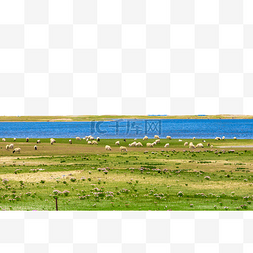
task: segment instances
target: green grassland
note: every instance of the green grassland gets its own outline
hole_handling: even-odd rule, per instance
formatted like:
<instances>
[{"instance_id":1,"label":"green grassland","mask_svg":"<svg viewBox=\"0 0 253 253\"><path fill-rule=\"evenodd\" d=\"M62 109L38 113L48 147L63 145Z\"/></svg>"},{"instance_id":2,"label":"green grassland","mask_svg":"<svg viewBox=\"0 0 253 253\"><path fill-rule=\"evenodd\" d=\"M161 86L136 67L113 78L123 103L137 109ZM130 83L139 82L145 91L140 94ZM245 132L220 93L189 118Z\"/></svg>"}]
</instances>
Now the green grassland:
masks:
<instances>
[{"instance_id":1,"label":"green grassland","mask_svg":"<svg viewBox=\"0 0 253 253\"><path fill-rule=\"evenodd\" d=\"M0 210L55 210L55 197L58 197L58 210L183 210L253 210L252 196L253 190L253 140L226 140L222 141L208 140L204 143L200 140L185 140L181 141L161 139L161 143L153 147L146 147L145 144L154 140L142 141L144 147L128 147L133 140L124 141L120 138L120 145L127 147L128 153L120 153L119 146L115 145L116 139L103 139L96 145L88 145L84 139L80 141L72 139L73 144L69 144L68 139L56 139L56 143L50 146L49 139L41 139L41 143L37 144L35 138L27 142L23 139L12 140L7 138L6 142L0 141ZM202 142L205 148L191 149L183 145L185 141L191 141L195 144ZM12 150L6 150L5 146L11 143L21 148L21 153L12 153ZM105 151L105 145L111 145L112 151ZM169 148L164 148L165 143L170 143ZM38 145L38 150L34 150L34 144ZM208 147L207 143L213 144L213 148Z\"/></svg>"},{"instance_id":2,"label":"green grassland","mask_svg":"<svg viewBox=\"0 0 253 253\"><path fill-rule=\"evenodd\" d=\"M57 122L74 121L97 121L123 119L253 119L253 115L229 115L223 114L225 115L208 115L204 116L192 115L159 116L149 116L145 115L141 116L133 115L101 115L96 116L92 115L68 116L0 116L0 122L10 122L12 121L17 122L22 121L27 122L25 121L36 122L52 122L59 121Z\"/></svg>"}]
</instances>

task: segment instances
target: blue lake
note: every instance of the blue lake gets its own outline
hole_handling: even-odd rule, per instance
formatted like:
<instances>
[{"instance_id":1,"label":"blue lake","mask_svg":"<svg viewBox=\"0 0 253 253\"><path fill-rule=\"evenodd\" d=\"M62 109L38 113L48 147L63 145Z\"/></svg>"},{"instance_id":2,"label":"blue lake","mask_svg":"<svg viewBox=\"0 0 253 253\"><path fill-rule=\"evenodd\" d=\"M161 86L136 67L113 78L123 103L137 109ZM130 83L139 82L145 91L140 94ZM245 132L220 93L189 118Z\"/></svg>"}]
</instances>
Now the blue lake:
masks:
<instances>
[{"instance_id":1,"label":"blue lake","mask_svg":"<svg viewBox=\"0 0 253 253\"><path fill-rule=\"evenodd\" d=\"M141 138L145 135L152 137L157 133L162 139L169 135L173 138L191 138L194 136L197 138L214 138L218 136L222 137L223 135L227 138L232 138L235 136L239 139L253 139L253 119L229 119L225 120L221 119L214 120L202 119L166 119L164 120L119 120L96 122L15 122L0 122L0 137L11 138L15 137L18 138L52 138L72 138L79 136L82 138L87 135L91 135L95 137L108 138Z\"/></svg>"}]
</instances>

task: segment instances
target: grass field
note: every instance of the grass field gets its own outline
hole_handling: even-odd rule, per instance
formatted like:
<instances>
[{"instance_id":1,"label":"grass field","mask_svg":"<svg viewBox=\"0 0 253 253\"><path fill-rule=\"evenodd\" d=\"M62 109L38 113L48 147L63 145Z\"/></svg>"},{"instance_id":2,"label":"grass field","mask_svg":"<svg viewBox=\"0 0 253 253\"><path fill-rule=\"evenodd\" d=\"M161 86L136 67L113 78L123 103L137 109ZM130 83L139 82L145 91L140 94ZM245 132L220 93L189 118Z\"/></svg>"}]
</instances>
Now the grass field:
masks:
<instances>
[{"instance_id":1,"label":"grass field","mask_svg":"<svg viewBox=\"0 0 253 253\"><path fill-rule=\"evenodd\" d=\"M108 115L94 116L90 115L70 116L0 116L0 122L9 122L13 121L15 122L26 121L37 122L35 121L42 122L52 122L85 121L101 121L105 120L126 119L253 119L253 115L227 115L223 114L225 115L208 115L204 116L192 115L168 116L148 116L142 115L144 116L126 115Z\"/></svg>"},{"instance_id":2,"label":"grass field","mask_svg":"<svg viewBox=\"0 0 253 253\"><path fill-rule=\"evenodd\" d=\"M28 143L23 139L6 139L6 142L0 141L0 210L55 210L55 197L58 197L58 210L196 210L253 210L252 196L253 192L253 147L253 140L227 140L223 141L207 140L204 144L204 148L191 150L182 144L186 141L192 141L195 145L202 140L167 140L161 139L161 143L152 148L145 147L127 147L134 140L120 140L120 144L128 149L127 153L120 153L119 146L114 145L116 140L102 139L98 145L88 145L85 140L72 140L74 144L69 144L67 139L57 139L55 144L50 146L49 139L41 139L41 143L37 144L35 139L31 139ZM6 144L14 143L15 147L21 147L20 154L5 149ZM112 151L105 151L105 145L112 146ZM165 143L170 143L170 148L164 148ZM207 147L207 143L213 144L213 148ZM33 147L35 143L38 147L37 152ZM144 144L153 140L144 141L139 140Z\"/></svg>"}]
</instances>

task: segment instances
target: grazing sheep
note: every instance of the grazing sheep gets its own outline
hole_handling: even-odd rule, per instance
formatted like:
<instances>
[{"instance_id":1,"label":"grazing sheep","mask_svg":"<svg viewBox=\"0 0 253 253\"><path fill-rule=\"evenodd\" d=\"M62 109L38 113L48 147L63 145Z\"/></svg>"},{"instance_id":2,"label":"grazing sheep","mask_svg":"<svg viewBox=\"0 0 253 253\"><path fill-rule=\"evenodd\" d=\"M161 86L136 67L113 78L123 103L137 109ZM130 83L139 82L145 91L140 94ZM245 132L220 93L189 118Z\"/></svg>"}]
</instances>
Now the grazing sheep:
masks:
<instances>
[{"instance_id":1,"label":"grazing sheep","mask_svg":"<svg viewBox=\"0 0 253 253\"><path fill-rule=\"evenodd\" d=\"M135 142L131 143L128 145L131 147L136 146L137 143Z\"/></svg>"},{"instance_id":2,"label":"grazing sheep","mask_svg":"<svg viewBox=\"0 0 253 253\"><path fill-rule=\"evenodd\" d=\"M120 149L121 153L122 151L127 152L127 148L123 146L121 146Z\"/></svg>"},{"instance_id":3,"label":"grazing sheep","mask_svg":"<svg viewBox=\"0 0 253 253\"><path fill-rule=\"evenodd\" d=\"M143 139L143 141L148 140L148 136L145 136Z\"/></svg>"},{"instance_id":4,"label":"grazing sheep","mask_svg":"<svg viewBox=\"0 0 253 253\"><path fill-rule=\"evenodd\" d=\"M98 136L97 139L98 143L100 140L100 138Z\"/></svg>"},{"instance_id":5,"label":"grazing sheep","mask_svg":"<svg viewBox=\"0 0 253 253\"><path fill-rule=\"evenodd\" d=\"M158 139L154 142L156 142L156 144L160 143L160 139Z\"/></svg>"},{"instance_id":6,"label":"grazing sheep","mask_svg":"<svg viewBox=\"0 0 253 253\"><path fill-rule=\"evenodd\" d=\"M111 147L108 145L106 145L105 148L105 150L107 150L111 151Z\"/></svg>"},{"instance_id":7,"label":"grazing sheep","mask_svg":"<svg viewBox=\"0 0 253 253\"><path fill-rule=\"evenodd\" d=\"M34 149L37 150L37 146L35 144Z\"/></svg>"},{"instance_id":8,"label":"grazing sheep","mask_svg":"<svg viewBox=\"0 0 253 253\"><path fill-rule=\"evenodd\" d=\"M171 140L171 136L166 136L166 140L167 139Z\"/></svg>"},{"instance_id":9,"label":"grazing sheep","mask_svg":"<svg viewBox=\"0 0 253 253\"><path fill-rule=\"evenodd\" d=\"M164 147L167 148L169 147L169 143L167 143L167 145L166 143Z\"/></svg>"},{"instance_id":10,"label":"grazing sheep","mask_svg":"<svg viewBox=\"0 0 253 253\"><path fill-rule=\"evenodd\" d=\"M50 139L50 144L53 145L53 143L56 143L56 140L53 138Z\"/></svg>"},{"instance_id":11,"label":"grazing sheep","mask_svg":"<svg viewBox=\"0 0 253 253\"><path fill-rule=\"evenodd\" d=\"M159 139L159 136L157 135L154 136L155 139Z\"/></svg>"},{"instance_id":12,"label":"grazing sheep","mask_svg":"<svg viewBox=\"0 0 253 253\"><path fill-rule=\"evenodd\" d=\"M89 140L90 138L90 140L94 140L94 137L90 136Z\"/></svg>"},{"instance_id":13,"label":"grazing sheep","mask_svg":"<svg viewBox=\"0 0 253 253\"><path fill-rule=\"evenodd\" d=\"M203 144L202 143L198 143L196 146L196 148L204 148Z\"/></svg>"},{"instance_id":14,"label":"grazing sheep","mask_svg":"<svg viewBox=\"0 0 253 253\"><path fill-rule=\"evenodd\" d=\"M192 144L194 143L190 142L189 147L190 148L195 148L193 149L197 148Z\"/></svg>"},{"instance_id":15,"label":"grazing sheep","mask_svg":"<svg viewBox=\"0 0 253 253\"><path fill-rule=\"evenodd\" d=\"M13 149L14 148L14 144L10 144L9 147L9 149Z\"/></svg>"},{"instance_id":16,"label":"grazing sheep","mask_svg":"<svg viewBox=\"0 0 253 253\"><path fill-rule=\"evenodd\" d=\"M90 143L93 145L98 145L98 142L94 140Z\"/></svg>"},{"instance_id":17,"label":"grazing sheep","mask_svg":"<svg viewBox=\"0 0 253 253\"><path fill-rule=\"evenodd\" d=\"M225 140L225 136L224 137L223 135L222 140Z\"/></svg>"},{"instance_id":18,"label":"grazing sheep","mask_svg":"<svg viewBox=\"0 0 253 253\"><path fill-rule=\"evenodd\" d=\"M72 140L70 138L69 143L72 144Z\"/></svg>"},{"instance_id":19,"label":"grazing sheep","mask_svg":"<svg viewBox=\"0 0 253 253\"><path fill-rule=\"evenodd\" d=\"M208 148L210 145L210 143L207 143Z\"/></svg>"},{"instance_id":20,"label":"grazing sheep","mask_svg":"<svg viewBox=\"0 0 253 253\"><path fill-rule=\"evenodd\" d=\"M235 137L232 139L237 140L237 138Z\"/></svg>"},{"instance_id":21,"label":"grazing sheep","mask_svg":"<svg viewBox=\"0 0 253 253\"><path fill-rule=\"evenodd\" d=\"M180 142L183 140L179 139L179 143Z\"/></svg>"},{"instance_id":22,"label":"grazing sheep","mask_svg":"<svg viewBox=\"0 0 253 253\"><path fill-rule=\"evenodd\" d=\"M37 140L37 144L41 142L40 140Z\"/></svg>"},{"instance_id":23,"label":"grazing sheep","mask_svg":"<svg viewBox=\"0 0 253 253\"><path fill-rule=\"evenodd\" d=\"M9 150L9 145L6 145L6 150Z\"/></svg>"},{"instance_id":24,"label":"grazing sheep","mask_svg":"<svg viewBox=\"0 0 253 253\"><path fill-rule=\"evenodd\" d=\"M18 152L16 153L20 153L21 149L22 148L15 148L13 151L13 153Z\"/></svg>"},{"instance_id":25,"label":"grazing sheep","mask_svg":"<svg viewBox=\"0 0 253 253\"><path fill-rule=\"evenodd\" d=\"M213 148L213 145L211 145L210 148Z\"/></svg>"},{"instance_id":26,"label":"grazing sheep","mask_svg":"<svg viewBox=\"0 0 253 253\"><path fill-rule=\"evenodd\" d=\"M186 142L185 141L184 146L187 146L188 144L188 142Z\"/></svg>"},{"instance_id":27,"label":"grazing sheep","mask_svg":"<svg viewBox=\"0 0 253 253\"><path fill-rule=\"evenodd\" d=\"M126 142L126 139L124 139L124 142Z\"/></svg>"},{"instance_id":28,"label":"grazing sheep","mask_svg":"<svg viewBox=\"0 0 253 253\"><path fill-rule=\"evenodd\" d=\"M153 147L155 145L152 143L147 143L146 146L149 147Z\"/></svg>"},{"instance_id":29,"label":"grazing sheep","mask_svg":"<svg viewBox=\"0 0 253 253\"><path fill-rule=\"evenodd\" d=\"M89 141L86 143L91 145L92 143L93 142Z\"/></svg>"},{"instance_id":30,"label":"grazing sheep","mask_svg":"<svg viewBox=\"0 0 253 253\"><path fill-rule=\"evenodd\" d=\"M26 142L29 142L29 137L27 137L26 140Z\"/></svg>"},{"instance_id":31,"label":"grazing sheep","mask_svg":"<svg viewBox=\"0 0 253 253\"><path fill-rule=\"evenodd\" d=\"M14 138L13 141L16 141L16 138Z\"/></svg>"},{"instance_id":32,"label":"grazing sheep","mask_svg":"<svg viewBox=\"0 0 253 253\"><path fill-rule=\"evenodd\" d=\"M135 145L138 147L143 147L143 144L140 142L139 142Z\"/></svg>"},{"instance_id":33,"label":"grazing sheep","mask_svg":"<svg viewBox=\"0 0 253 253\"><path fill-rule=\"evenodd\" d=\"M205 143L207 141L203 140L201 141Z\"/></svg>"},{"instance_id":34,"label":"grazing sheep","mask_svg":"<svg viewBox=\"0 0 253 253\"><path fill-rule=\"evenodd\" d=\"M193 140L195 140L195 137L193 137Z\"/></svg>"},{"instance_id":35,"label":"grazing sheep","mask_svg":"<svg viewBox=\"0 0 253 253\"><path fill-rule=\"evenodd\" d=\"M121 142L117 141L116 140L115 145L120 145L120 143Z\"/></svg>"},{"instance_id":36,"label":"grazing sheep","mask_svg":"<svg viewBox=\"0 0 253 253\"><path fill-rule=\"evenodd\" d=\"M1 140L5 142L7 140L5 138L1 138L3 139Z\"/></svg>"},{"instance_id":37,"label":"grazing sheep","mask_svg":"<svg viewBox=\"0 0 253 253\"><path fill-rule=\"evenodd\" d=\"M216 137L215 140L221 140L221 138L220 137Z\"/></svg>"},{"instance_id":38,"label":"grazing sheep","mask_svg":"<svg viewBox=\"0 0 253 253\"><path fill-rule=\"evenodd\" d=\"M76 140L81 140L81 138L80 137L76 137Z\"/></svg>"}]
</instances>

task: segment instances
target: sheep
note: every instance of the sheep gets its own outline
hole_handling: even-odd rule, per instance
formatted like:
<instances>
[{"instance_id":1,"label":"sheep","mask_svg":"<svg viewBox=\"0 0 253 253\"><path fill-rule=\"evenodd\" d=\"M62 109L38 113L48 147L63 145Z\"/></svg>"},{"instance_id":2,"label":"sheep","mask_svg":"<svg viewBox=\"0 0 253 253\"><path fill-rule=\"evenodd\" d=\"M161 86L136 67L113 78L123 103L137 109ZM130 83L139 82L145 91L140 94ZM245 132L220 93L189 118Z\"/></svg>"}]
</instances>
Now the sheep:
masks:
<instances>
[{"instance_id":1,"label":"sheep","mask_svg":"<svg viewBox=\"0 0 253 253\"><path fill-rule=\"evenodd\" d=\"M224 137L223 135L222 140L225 140L225 136Z\"/></svg>"},{"instance_id":2,"label":"sheep","mask_svg":"<svg viewBox=\"0 0 253 253\"><path fill-rule=\"evenodd\" d=\"M37 144L41 142L40 140L37 140Z\"/></svg>"},{"instance_id":3,"label":"sheep","mask_svg":"<svg viewBox=\"0 0 253 253\"><path fill-rule=\"evenodd\" d=\"M151 143L153 144L153 146L157 144L156 142Z\"/></svg>"},{"instance_id":4,"label":"sheep","mask_svg":"<svg viewBox=\"0 0 253 253\"><path fill-rule=\"evenodd\" d=\"M116 140L115 145L120 145L120 143L121 142L117 141Z\"/></svg>"},{"instance_id":5,"label":"sheep","mask_svg":"<svg viewBox=\"0 0 253 253\"><path fill-rule=\"evenodd\" d=\"M53 138L50 139L50 143L52 146L54 142L55 144L56 140Z\"/></svg>"},{"instance_id":6,"label":"sheep","mask_svg":"<svg viewBox=\"0 0 253 253\"><path fill-rule=\"evenodd\" d=\"M166 136L166 140L167 139L171 140L171 136Z\"/></svg>"},{"instance_id":7,"label":"sheep","mask_svg":"<svg viewBox=\"0 0 253 253\"><path fill-rule=\"evenodd\" d=\"M155 144L160 143L160 139L157 139L155 142L157 143Z\"/></svg>"},{"instance_id":8,"label":"sheep","mask_svg":"<svg viewBox=\"0 0 253 253\"><path fill-rule=\"evenodd\" d=\"M189 147L190 148L197 148L192 144L194 143L190 142Z\"/></svg>"},{"instance_id":9,"label":"sheep","mask_svg":"<svg viewBox=\"0 0 253 253\"><path fill-rule=\"evenodd\" d=\"M196 146L196 148L204 148L203 144L202 143L198 143Z\"/></svg>"},{"instance_id":10,"label":"sheep","mask_svg":"<svg viewBox=\"0 0 253 253\"><path fill-rule=\"evenodd\" d=\"M179 139L179 143L180 142L183 140Z\"/></svg>"},{"instance_id":11,"label":"sheep","mask_svg":"<svg viewBox=\"0 0 253 253\"><path fill-rule=\"evenodd\" d=\"M6 150L9 150L9 145L6 145Z\"/></svg>"},{"instance_id":12,"label":"sheep","mask_svg":"<svg viewBox=\"0 0 253 253\"><path fill-rule=\"evenodd\" d=\"M22 148L15 148L13 151L13 153L18 152L16 153L20 153L21 149Z\"/></svg>"},{"instance_id":13,"label":"sheep","mask_svg":"<svg viewBox=\"0 0 253 253\"><path fill-rule=\"evenodd\" d=\"M166 143L164 147L167 148L169 147L169 143Z\"/></svg>"},{"instance_id":14,"label":"sheep","mask_svg":"<svg viewBox=\"0 0 253 253\"><path fill-rule=\"evenodd\" d=\"M72 140L70 138L69 143L72 144Z\"/></svg>"},{"instance_id":15,"label":"sheep","mask_svg":"<svg viewBox=\"0 0 253 253\"><path fill-rule=\"evenodd\" d=\"M148 136L145 136L143 139L143 141L148 140Z\"/></svg>"},{"instance_id":16,"label":"sheep","mask_svg":"<svg viewBox=\"0 0 253 253\"><path fill-rule=\"evenodd\" d=\"M1 140L5 142L7 140L5 138L1 138L3 139Z\"/></svg>"},{"instance_id":17,"label":"sheep","mask_svg":"<svg viewBox=\"0 0 253 253\"><path fill-rule=\"evenodd\" d=\"M14 144L10 144L9 147L9 149L13 149L14 148Z\"/></svg>"},{"instance_id":18,"label":"sheep","mask_svg":"<svg viewBox=\"0 0 253 253\"><path fill-rule=\"evenodd\" d=\"M221 138L220 137L216 137L215 140L221 140Z\"/></svg>"},{"instance_id":19,"label":"sheep","mask_svg":"<svg viewBox=\"0 0 253 253\"><path fill-rule=\"evenodd\" d=\"M129 144L130 147L135 146L136 146L137 143L135 142Z\"/></svg>"},{"instance_id":20,"label":"sheep","mask_svg":"<svg viewBox=\"0 0 253 253\"><path fill-rule=\"evenodd\" d=\"M37 150L37 146L35 144L34 149Z\"/></svg>"},{"instance_id":21,"label":"sheep","mask_svg":"<svg viewBox=\"0 0 253 253\"><path fill-rule=\"evenodd\" d=\"M14 138L13 141L16 141L16 138Z\"/></svg>"},{"instance_id":22,"label":"sheep","mask_svg":"<svg viewBox=\"0 0 253 253\"><path fill-rule=\"evenodd\" d=\"M123 146L121 146L120 149L121 153L122 151L127 152L127 148Z\"/></svg>"},{"instance_id":23,"label":"sheep","mask_svg":"<svg viewBox=\"0 0 253 253\"><path fill-rule=\"evenodd\" d=\"M137 140L137 138L133 139L136 140Z\"/></svg>"},{"instance_id":24,"label":"sheep","mask_svg":"<svg viewBox=\"0 0 253 253\"><path fill-rule=\"evenodd\" d=\"M188 144L188 142L186 142L185 141L184 146L187 146Z\"/></svg>"},{"instance_id":25,"label":"sheep","mask_svg":"<svg viewBox=\"0 0 253 253\"><path fill-rule=\"evenodd\" d=\"M237 137L235 137L232 139L237 140Z\"/></svg>"},{"instance_id":26,"label":"sheep","mask_svg":"<svg viewBox=\"0 0 253 253\"><path fill-rule=\"evenodd\" d=\"M160 136L156 135L155 134L154 139L159 139L159 137Z\"/></svg>"},{"instance_id":27,"label":"sheep","mask_svg":"<svg viewBox=\"0 0 253 253\"><path fill-rule=\"evenodd\" d=\"M126 139L124 139L124 142L126 142Z\"/></svg>"},{"instance_id":28,"label":"sheep","mask_svg":"<svg viewBox=\"0 0 253 253\"><path fill-rule=\"evenodd\" d=\"M98 136L97 139L98 143L100 140L100 138Z\"/></svg>"},{"instance_id":29,"label":"sheep","mask_svg":"<svg viewBox=\"0 0 253 253\"><path fill-rule=\"evenodd\" d=\"M139 142L135 145L138 147L143 147L143 144L140 142Z\"/></svg>"},{"instance_id":30,"label":"sheep","mask_svg":"<svg viewBox=\"0 0 253 253\"><path fill-rule=\"evenodd\" d=\"M210 143L207 143L208 148L210 145Z\"/></svg>"},{"instance_id":31,"label":"sheep","mask_svg":"<svg viewBox=\"0 0 253 253\"><path fill-rule=\"evenodd\" d=\"M26 140L26 142L29 142L29 137L27 137Z\"/></svg>"},{"instance_id":32,"label":"sheep","mask_svg":"<svg viewBox=\"0 0 253 253\"><path fill-rule=\"evenodd\" d=\"M80 137L76 137L76 140L81 140L81 138Z\"/></svg>"},{"instance_id":33,"label":"sheep","mask_svg":"<svg viewBox=\"0 0 253 253\"><path fill-rule=\"evenodd\" d=\"M195 137L193 137L193 140L195 140Z\"/></svg>"},{"instance_id":34,"label":"sheep","mask_svg":"<svg viewBox=\"0 0 253 253\"><path fill-rule=\"evenodd\" d=\"M94 137L90 136L89 140L90 138L90 140L94 140Z\"/></svg>"},{"instance_id":35,"label":"sheep","mask_svg":"<svg viewBox=\"0 0 253 253\"><path fill-rule=\"evenodd\" d=\"M98 145L98 142L94 140L90 143L93 145Z\"/></svg>"},{"instance_id":36,"label":"sheep","mask_svg":"<svg viewBox=\"0 0 253 253\"><path fill-rule=\"evenodd\" d=\"M211 145L210 148L213 148L213 145Z\"/></svg>"},{"instance_id":37,"label":"sheep","mask_svg":"<svg viewBox=\"0 0 253 253\"><path fill-rule=\"evenodd\" d=\"M106 145L105 148L105 150L107 150L111 151L111 147L108 145Z\"/></svg>"},{"instance_id":38,"label":"sheep","mask_svg":"<svg viewBox=\"0 0 253 253\"><path fill-rule=\"evenodd\" d=\"M87 144L91 145L93 143L90 141L88 141Z\"/></svg>"},{"instance_id":39,"label":"sheep","mask_svg":"<svg viewBox=\"0 0 253 253\"><path fill-rule=\"evenodd\" d=\"M153 147L155 145L152 143L147 143L146 146L149 147Z\"/></svg>"}]
</instances>

